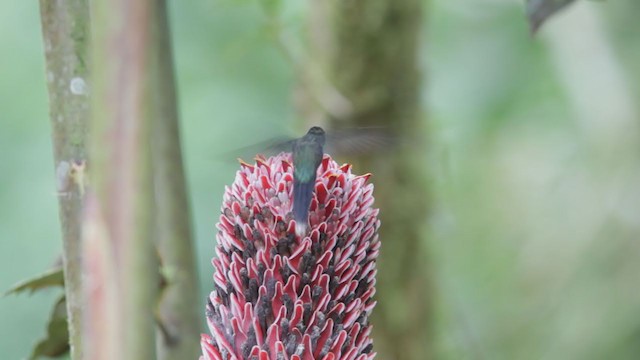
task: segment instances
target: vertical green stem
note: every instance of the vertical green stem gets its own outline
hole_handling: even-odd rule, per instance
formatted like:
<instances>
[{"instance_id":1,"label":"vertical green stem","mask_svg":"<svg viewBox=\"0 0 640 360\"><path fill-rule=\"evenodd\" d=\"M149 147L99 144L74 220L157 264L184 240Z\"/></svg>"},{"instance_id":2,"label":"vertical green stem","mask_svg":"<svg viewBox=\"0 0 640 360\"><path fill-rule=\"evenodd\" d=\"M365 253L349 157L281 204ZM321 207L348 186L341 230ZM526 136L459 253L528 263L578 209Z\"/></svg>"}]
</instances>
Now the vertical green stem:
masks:
<instances>
[{"instance_id":1,"label":"vertical green stem","mask_svg":"<svg viewBox=\"0 0 640 360\"><path fill-rule=\"evenodd\" d=\"M88 3L84 0L51 1L41 0L40 6L48 85L58 200L63 242L63 262L66 290L66 300L69 323L69 333L72 359L83 359L81 330L82 318L82 297L80 253L81 215L81 206L84 193L84 169L87 153L85 143L89 117L87 53L90 23Z\"/></svg>"},{"instance_id":2,"label":"vertical green stem","mask_svg":"<svg viewBox=\"0 0 640 360\"><path fill-rule=\"evenodd\" d=\"M149 0L132 1L122 0L93 0L92 5L93 24L92 43L92 106L90 170L92 192L96 194L96 211L103 220L107 245L115 263L112 272L103 274L106 284L115 279L115 288L106 287L103 296L116 302L115 320L110 322L116 329L107 329L104 333L116 339L89 338L86 347L88 358L104 358L103 352L114 350L101 348L102 342L116 346L119 359L151 359L155 357L155 342L153 310L157 297L157 265L153 248L152 231L154 210L151 156L151 133L158 86L156 56L159 46L156 30L157 2ZM88 302L89 312L95 311Z\"/></svg>"},{"instance_id":3,"label":"vertical green stem","mask_svg":"<svg viewBox=\"0 0 640 360\"><path fill-rule=\"evenodd\" d=\"M200 313L201 315L193 240L190 221L190 213L182 157L174 75L173 56L165 1L159 1L156 22L159 49L155 56L158 84L155 92L154 113L155 126L153 130L152 149L152 159L155 189L156 211L155 237L166 282L158 304L158 319L165 330L158 339L158 359L196 359L199 355Z\"/></svg>"}]
</instances>

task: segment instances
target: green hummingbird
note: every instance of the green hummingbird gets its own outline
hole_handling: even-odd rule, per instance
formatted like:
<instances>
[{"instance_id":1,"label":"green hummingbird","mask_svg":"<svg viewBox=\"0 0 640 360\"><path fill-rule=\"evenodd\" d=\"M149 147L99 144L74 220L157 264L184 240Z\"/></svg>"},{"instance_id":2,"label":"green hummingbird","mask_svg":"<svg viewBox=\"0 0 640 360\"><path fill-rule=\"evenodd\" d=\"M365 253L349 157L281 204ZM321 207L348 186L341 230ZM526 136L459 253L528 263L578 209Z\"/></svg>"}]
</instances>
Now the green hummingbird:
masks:
<instances>
[{"instance_id":1,"label":"green hummingbird","mask_svg":"<svg viewBox=\"0 0 640 360\"><path fill-rule=\"evenodd\" d=\"M294 181L293 192L293 206L292 210L293 218L296 222L296 234L302 236L307 232L309 208L315 189L315 183L317 171L325 152L342 155L353 156L368 154L384 149L388 151L395 143L395 138L383 127L359 128L334 131L327 133L320 126L312 126L302 138L281 137L272 139L241 149L242 153L249 155L259 152L266 154L275 154L281 152L292 152Z\"/></svg>"},{"instance_id":2,"label":"green hummingbird","mask_svg":"<svg viewBox=\"0 0 640 360\"><path fill-rule=\"evenodd\" d=\"M293 217L296 222L296 233L300 236L304 235L307 227L309 208L315 187L316 173L324 155L325 133L321 127L315 126L309 129L306 135L294 142L292 151L294 180L293 193Z\"/></svg>"}]
</instances>

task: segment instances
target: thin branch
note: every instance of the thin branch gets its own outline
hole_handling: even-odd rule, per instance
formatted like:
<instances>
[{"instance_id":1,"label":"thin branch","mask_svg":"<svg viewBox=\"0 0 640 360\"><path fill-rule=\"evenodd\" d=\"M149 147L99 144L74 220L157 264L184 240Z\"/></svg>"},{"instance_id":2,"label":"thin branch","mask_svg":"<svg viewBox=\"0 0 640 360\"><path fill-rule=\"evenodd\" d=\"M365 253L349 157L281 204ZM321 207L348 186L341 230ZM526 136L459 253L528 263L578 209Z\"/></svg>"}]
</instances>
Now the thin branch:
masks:
<instances>
[{"instance_id":1,"label":"thin branch","mask_svg":"<svg viewBox=\"0 0 640 360\"><path fill-rule=\"evenodd\" d=\"M57 190L63 242L63 260L71 353L71 359L83 359L82 351L81 326L82 322L80 244L82 198L84 193L84 175L86 152L85 142L89 113L87 90L88 75L87 64L87 50L90 24L88 3L84 0L52 1L40 0L40 6L49 96Z\"/></svg>"},{"instance_id":2,"label":"thin branch","mask_svg":"<svg viewBox=\"0 0 640 360\"><path fill-rule=\"evenodd\" d=\"M158 52L153 58L157 61L155 77L159 83L154 90L154 121L152 148L152 158L155 190L156 210L155 237L161 262L162 272L166 279L166 285L158 304L158 324L161 334L157 338L159 359L196 359L199 355L200 315L203 311L200 307L196 264L190 220L190 213L181 150L179 124L175 87L173 57L165 1L159 1L157 15L153 22L156 27L155 35L159 44Z\"/></svg>"},{"instance_id":3,"label":"thin branch","mask_svg":"<svg viewBox=\"0 0 640 360\"><path fill-rule=\"evenodd\" d=\"M295 41L294 37L287 32L280 19L277 12L270 11L263 6L267 22L268 31L274 44L281 53L297 75L299 84L306 97L325 112L334 117L340 119L346 119L353 114L353 104L336 88L322 71L322 67L318 64L316 59L309 54L297 51L294 45ZM316 124L319 122L315 121L312 123Z\"/></svg>"}]
</instances>

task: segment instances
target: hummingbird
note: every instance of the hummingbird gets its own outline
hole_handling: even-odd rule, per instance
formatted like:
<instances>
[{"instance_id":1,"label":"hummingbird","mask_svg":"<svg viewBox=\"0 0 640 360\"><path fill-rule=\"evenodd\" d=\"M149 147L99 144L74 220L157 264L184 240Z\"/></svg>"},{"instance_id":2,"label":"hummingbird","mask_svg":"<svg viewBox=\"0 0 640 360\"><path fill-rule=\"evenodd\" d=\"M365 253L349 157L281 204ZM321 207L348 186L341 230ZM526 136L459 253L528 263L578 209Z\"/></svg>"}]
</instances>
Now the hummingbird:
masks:
<instances>
[{"instance_id":1,"label":"hummingbird","mask_svg":"<svg viewBox=\"0 0 640 360\"><path fill-rule=\"evenodd\" d=\"M275 154L281 152L292 152L294 181L293 188L293 206L292 210L293 218L296 222L296 235L303 236L307 233L309 209L315 188L315 184L318 168L326 151L333 154L349 155L354 156L373 153L382 149L386 151L393 148L396 138L382 127L360 128L332 131L326 134L324 129L318 126L312 126L304 136L299 138L281 137L269 140L241 149L246 155L258 152L269 154Z\"/></svg>"},{"instance_id":2,"label":"hummingbird","mask_svg":"<svg viewBox=\"0 0 640 360\"><path fill-rule=\"evenodd\" d=\"M316 173L324 155L325 133L321 127L315 126L309 129L306 135L296 140L293 146L292 152L294 181L293 190L293 217L296 222L296 231L297 235L301 236L305 234L307 227L309 208L315 187Z\"/></svg>"}]
</instances>

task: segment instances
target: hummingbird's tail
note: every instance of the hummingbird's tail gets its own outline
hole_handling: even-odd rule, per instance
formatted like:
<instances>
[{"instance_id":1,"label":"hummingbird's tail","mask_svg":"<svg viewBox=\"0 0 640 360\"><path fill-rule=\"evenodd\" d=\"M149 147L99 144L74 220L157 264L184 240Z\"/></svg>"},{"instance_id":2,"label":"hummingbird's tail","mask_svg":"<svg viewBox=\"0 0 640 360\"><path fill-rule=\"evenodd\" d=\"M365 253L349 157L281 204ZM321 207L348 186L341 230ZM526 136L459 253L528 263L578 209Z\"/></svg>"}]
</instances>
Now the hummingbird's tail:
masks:
<instances>
[{"instance_id":1,"label":"hummingbird's tail","mask_svg":"<svg viewBox=\"0 0 640 360\"><path fill-rule=\"evenodd\" d=\"M296 221L295 232L296 230L296 235L303 237L306 233L307 229L307 225Z\"/></svg>"},{"instance_id":2,"label":"hummingbird's tail","mask_svg":"<svg viewBox=\"0 0 640 360\"><path fill-rule=\"evenodd\" d=\"M302 236L306 234L308 223L309 208L315 185L315 178L308 182L301 182L294 179L293 198L293 217L296 222L296 235Z\"/></svg>"}]
</instances>

